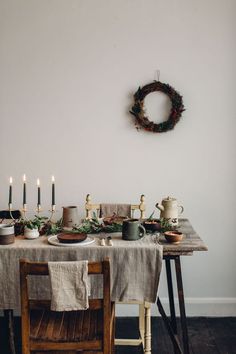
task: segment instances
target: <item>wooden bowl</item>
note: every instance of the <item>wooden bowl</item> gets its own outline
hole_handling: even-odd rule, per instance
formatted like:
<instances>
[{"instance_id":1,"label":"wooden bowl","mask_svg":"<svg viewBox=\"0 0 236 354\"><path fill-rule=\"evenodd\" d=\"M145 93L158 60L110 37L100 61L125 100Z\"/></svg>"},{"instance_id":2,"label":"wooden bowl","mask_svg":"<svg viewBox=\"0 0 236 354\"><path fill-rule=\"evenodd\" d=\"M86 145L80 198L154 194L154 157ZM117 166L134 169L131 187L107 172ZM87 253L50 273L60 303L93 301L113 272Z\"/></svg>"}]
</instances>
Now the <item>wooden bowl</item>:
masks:
<instances>
[{"instance_id":1,"label":"wooden bowl","mask_svg":"<svg viewBox=\"0 0 236 354\"><path fill-rule=\"evenodd\" d=\"M168 231L164 232L164 235L167 241L167 242L172 243L176 243L174 244L180 243L180 242L183 238L183 234L181 232L177 231Z\"/></svg>"},{"instance_id":2,"label":"wooden bowl","mask_svg":"<svg viewBox=\"0 0 236 354\"><path fill-rule=\"evenodd\" d=\"M10 234L6 235L0 235L0 245L7 245L11 244L15 242L15 235L13 234Z\"/></svg>"},{"instance_id":3,"label":"wooden bowl","mask_svg":"<svg viewBox=\"0 0 236 354\"><path fill-rule=\"evenodd\" d=\"M122 224L124 220L127 220L128 218L129 217L121 216L106 216L108 217L104 217L103 220L104 224L107 225L118 224Z\"/></svg>"},{"instance_id":4,"label":"wooden bowl","mask_svg":"<svg viewBox=\"0 0 236 354\"><path fill-rule=\"evenodd\" d=\"M59 242L64 243L78 243L83 241L87 238L87 234L83 233L78 234L74 233L61 233L57 235Z\"/></svg>"},{"instance_id":5,"label":"wooden bowl","mask_svg":"<svg viewBox=\"0 0 236 354\"><path fill-rule=\"evenodd\" d=\"M161 227L160 220L156 219L154 219L150 221L147 220L143 222L143 225L146 230L146 231L151 232L155 232L159 231L159 232L161 231Z\"/></svg>"}]
</instances>

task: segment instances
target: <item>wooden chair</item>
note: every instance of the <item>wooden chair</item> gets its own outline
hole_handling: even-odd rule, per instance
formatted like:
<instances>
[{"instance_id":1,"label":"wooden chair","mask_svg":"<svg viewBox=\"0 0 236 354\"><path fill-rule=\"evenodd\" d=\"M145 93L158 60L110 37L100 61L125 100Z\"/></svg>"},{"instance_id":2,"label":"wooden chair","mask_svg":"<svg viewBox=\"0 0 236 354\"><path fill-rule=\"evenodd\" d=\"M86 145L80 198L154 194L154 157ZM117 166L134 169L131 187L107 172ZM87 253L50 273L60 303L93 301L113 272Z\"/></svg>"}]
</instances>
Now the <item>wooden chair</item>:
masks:
<instances>
[{"instance_id":1,"label":"wooden chair","mask_svg":"<svg viewBox=\"0 0 236 354\"><path fill-rule=\"evenodd\" d=\"M138 346L142 344L144 349L147 354L151 353L151 304L147 302L128 301L130 302L120 302L119 304L125 305L126 304L135 304L139 305L139 326L140 338L136 339L115 339L115 345L134 346ZM86 197L85 209L86 211L86 219L91 219L93 211L95 211L98 217L100 213L100 204L93 204L89 193ZM145 196L141 195L139 204L135 204L131 205L131 217L135 217L134 216L135 209L140 211L140 218L143 219L145 218L145 212L146 208L145 201Z\"/></svg>"},{"instance_id":2,"label":"wooden chair","mask_svg":"<svg viewBox=\"0 0 236 354\"><path fill-rule=\"evenodd\" d=\"M8 210L0 210L0 223L3 223L4 220L8 221L6 222L12 221L12 218L17 219L15 220L20 219L21 215L21 211L19 210L12 210L11 212Z\"/></svg>"},{"instance_id":3,"label":"wooden chair","mask_svg":"<svg viewBox=\"0 0 236 354\"><path fill-rule=\"evenodd\" d=\"M85 207L86 213L86 219L90 219L92 218L92 214L95 210L97 216L99 216L100 212L100 205L102 204L93 204L92 201L90 194L87 194L86 199ZM145 218L145 208L146 210L145 201L145 196L143 195L141 195L139 204L132 204L131 207L131 215L130 215L133 219L135 210L139 210L140 212L140 218L143 219Z\"/></svg>"},{"instance_id":4,"label":"wooden chair","mask_svg":"<svg viewBox=\"0 0 236 354\"><path fill-rule=\"evenodd\" d=\"M49 274L47 263L33 262L25 260L20 260L20 278L21 300L22 343L22 354L29 354L33 352L64 352L68 354L80 352L84 354L110 354L114 352L114 337L115 307L110 298L110 264L108 259L101 262L88 262L88 274L103 274L103 299L97 299L89 300L89 309L84 311L55 312L50 310L50 300L37 300L29 298L28 289L28 277L32 275L36 276L41 275L45 276Z\"/></svg>"}]
</instances>

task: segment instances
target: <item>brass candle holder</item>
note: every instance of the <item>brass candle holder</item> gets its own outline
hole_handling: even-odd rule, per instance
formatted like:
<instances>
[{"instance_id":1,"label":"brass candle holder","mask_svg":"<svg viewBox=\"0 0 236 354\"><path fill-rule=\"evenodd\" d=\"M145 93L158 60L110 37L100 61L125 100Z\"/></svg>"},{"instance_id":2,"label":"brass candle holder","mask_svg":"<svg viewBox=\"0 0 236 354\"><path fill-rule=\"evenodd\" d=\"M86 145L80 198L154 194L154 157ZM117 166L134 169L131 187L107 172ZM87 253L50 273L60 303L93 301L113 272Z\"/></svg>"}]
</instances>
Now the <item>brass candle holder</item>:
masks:
<instances>
[{"instance_id":1,"label":"brass candle holder","mask_svg":"<svg viewBox=\"0 0 236 354\"><path fill-rule=\"evenodd\" d=\"M13 211L12 207L12 203L9 203L8 206L9 214L13 222L15 222L15 219L12 214L12 209Z\"/></svg>"},{"instance_id":2,"label":"brass candle holder","mask_svg":"<svg viewBox=\"0 0 236 354\"><path fill-rule=\"evenodd\" d=\"M22 219L25 220L27 220L26 214L27 212L27 204L23 204L23 208L21 210Z\"/></svg>"},{"instance_id":3,"label":"brass candle holder","mask_svg":"<svg viewBox=\"0 0 236 354\"><path fill-rule=\"evenodd\" d=\"M56 205L51 205L51 210L49 210L50 214L51 214L49 218L50 223L51 222L55 213L56 213Z\"/></svg>"}]
</instances>

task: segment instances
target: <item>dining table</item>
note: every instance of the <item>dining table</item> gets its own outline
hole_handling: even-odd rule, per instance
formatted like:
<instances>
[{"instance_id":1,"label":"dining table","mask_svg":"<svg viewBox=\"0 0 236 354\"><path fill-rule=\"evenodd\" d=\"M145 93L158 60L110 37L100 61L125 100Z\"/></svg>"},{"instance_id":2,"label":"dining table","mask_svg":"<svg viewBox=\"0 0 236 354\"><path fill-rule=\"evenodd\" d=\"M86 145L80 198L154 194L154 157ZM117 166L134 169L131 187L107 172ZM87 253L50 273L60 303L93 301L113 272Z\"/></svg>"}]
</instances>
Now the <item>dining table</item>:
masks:
<instances>
[{"instance_id":1,"label":"dining table","mask_svg":"<svg viewBox=\"0 0 236 354\"><path fill-rule=\"evenodd\" d=\"M19 261L22 257L34 261L67 261L89 259L90 261L103 259L108 256L111 261L111 294L112 300L120 303L131 302L138 303L143 316L139 324L141 335L139 340L128 341L123 339L116 339L116 345L133 345L142 344L144 353L151 354L151 304L156 303L169 334L175 353L189 354L189 345L181 265L181 256L192 256L196 251L207 251L207 247L193 228L188 219L179 219L179 229L184 235L183 240L177 244L168 243L165 239L163 234L148 234L136 241L130 241L122 240L122 233L87 235L91 242L83 246L75 246L63 247L58 243L48 242L56 239L49 236L42 236L33 240L28 240L22 235L16 237L14 243L9 245L0 245L0 309L2 309L9 328L9 341L11 354L15 354L14 335L14 312L20 308ZM158 294L159 280L162 266L165 262L170 312L170 318L166 315ZM49 278L45 283L32 279L30 290L33 297L48 298L50 294L50 287ZM183 340L182 345L178 335L177 328L172 271L171 262L175 264L176 281L180 313L181 332ZM91 296L97 296L100 290L99 283L93 283ZM112 247L105 241L105 246L101 246L101 237L106 239L109 235L112 239Z\"/></svg>"}]
</instances>

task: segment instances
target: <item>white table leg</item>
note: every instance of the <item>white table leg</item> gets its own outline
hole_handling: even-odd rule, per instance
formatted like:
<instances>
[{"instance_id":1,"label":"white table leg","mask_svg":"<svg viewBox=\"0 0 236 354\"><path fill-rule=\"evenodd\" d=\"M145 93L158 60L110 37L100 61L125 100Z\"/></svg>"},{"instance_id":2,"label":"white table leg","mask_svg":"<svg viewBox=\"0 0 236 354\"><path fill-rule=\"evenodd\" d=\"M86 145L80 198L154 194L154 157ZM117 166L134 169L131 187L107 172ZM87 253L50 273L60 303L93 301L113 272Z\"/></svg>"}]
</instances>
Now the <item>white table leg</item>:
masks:
<instances>
[{"instance_id":1,"label":"white table leg","mask_svg":"<svg viewBox=\"0 0 236 354\"><path fill-rule=\"evenodd\" d=\"M144 307L145 311L145 324L144 341L144 353L147 354L151 354L151 304L146 302L145 303Z\"/></svg>"}]
</instances>

